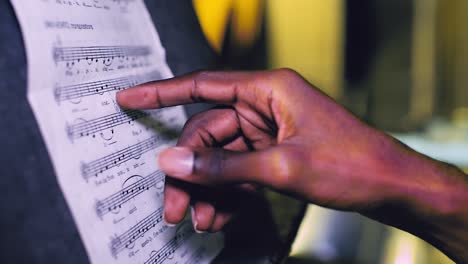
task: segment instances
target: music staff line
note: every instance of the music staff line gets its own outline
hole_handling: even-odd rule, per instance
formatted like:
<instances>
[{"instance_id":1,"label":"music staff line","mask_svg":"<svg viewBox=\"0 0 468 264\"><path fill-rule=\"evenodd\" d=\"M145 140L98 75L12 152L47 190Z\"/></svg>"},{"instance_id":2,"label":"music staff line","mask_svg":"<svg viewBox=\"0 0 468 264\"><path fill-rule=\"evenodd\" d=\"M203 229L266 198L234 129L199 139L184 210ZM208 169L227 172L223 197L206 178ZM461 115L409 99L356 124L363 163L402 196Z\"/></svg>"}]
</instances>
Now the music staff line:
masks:
<instances>
[{"instance_id":1,"label":"music staff line","mask_svg":"<svg viewBox=\"0 0 468 264\"><path fill-rule=\"evenodd\" d=\"M136 240L142 237L150 230L158 225L162 221L163 215L163 206L152 213L123 233L111 239L110 247L112 255L115 257L123 250L130 247Z\"/></svg>"},{"instance_id":2,"label":"music staff line","mask_svg":"<svg viewBox=\"0 0 468 264\"><path fill-rule=\"evenodd\" d=\"M185 225L176 233L175 237L158 250L147 259L143 264L158 264L162 263L166 260L182 245L196 232L191 228L190 224L184 223Z\"/></svg>"},{"instance_id":3,"label":"music staff line","mask_svg":"<svg viewBox=\"0 0 468 264\"><path fill-rule=\"evenodd\" d=\"M149 116L149 114L145 112L137 110L127 110L117 113L111 114L87 121L80 122L76 124L66 126L66 131L69 138L72 142L77 139L84 137L90 136L95 137L97 133L101 132L105 130L111 129L111 134L114 134L113 128L126 123L130 123L133 121Z\"/></svg>"},{"instance_id":4,"label":"music staff line","mask_svg":"<svg viewBox=\"0 0 468 264\"><path fill-rule=\"evenodd\" d=\"M63 101L70 100L74 100L89 96L106 93L104 92L118 91L147 82L155 80L158 80L162 78L161 74L157 71L153 71L146 74L138 76L133 75L119 78L115 78L111 79L71 85L56 86L54 90L54 94L55 100L59 103Z\"/></svg>"},{"instance_id":5,"label":"music staff line","mask_svg":"<svg viewBox=\"0 0 468 264\"><path fill-rule=\"evenodd\" d=\"M108 60L109 61L118 58L123 59L123 58L147 56L151 54L151 50L149 46L90 46L86 47L53 47L53 58L55 63L62 62L68 62L73 61L80 62L80 61L97 62L100 58L104 61Z\"/></svg>"},{"instance_id":6,"label":"music staff line","mask_svg":"<svg viewBox=\"0 0 468 264\"><path fill-rule=\"evenodd\" d=\"M156 135L136 144L130 146L117 151L113 153L87 163L82 163L81 168L81 172L83 177L86 181L90 178L97 177L102 173L112 168L119 166L124 163L132 159L138 159L141 155L162 145L162 141L160 137Z\"/></svg>"},{"instance_id":7,"label":"music staff line","mask_svg":"<svg viewBox=\"0 0 468 264\"><path fill-rule=\"evenodd\" d=\"M165 176L162 171L158 170L159 171L154 172L147 176L142 178L136 182L109 196L103 199L96 202L96 211L97 215L101 218L106 214L115 210L119 209L125 203L151 188L156 186L159 182L163 182Z\"/></svg>"},{"instance_id":8,"label":"music staff line","mask_svg":"<svg viewBox=\"0 0 468 264\"><path fill-rule=\"evenodd\" d=\"M55 98L57 102L60 102L68 100L78 99L83 97L90 96L98 94L102 94L106 92L122 90L129 87L137 85L138 83L133 76L129 77L125 77L106 80L93 82L74 85L63 86L59 86L55 88L54 93Z\"/></svg>"},{"instance_id":9,"label":"music staff line","mask_svg":"<svg viewBox=\"0 0 468 264\"><path fill-rule=\"evenodd\" d=\"M91 8L110 10L110 6L106 4L101 4L99 0L89 1L83 1L85 0L79 1L72 1L74 2L69 1L59 0L55 0L54 3L60 5L73 6ZM105 3L110 2L111 2L116 5L129 5L129 3L133 3L135 1L133 0L108 0L106 1L101 1Z\"/></svg>"}]
</instances>

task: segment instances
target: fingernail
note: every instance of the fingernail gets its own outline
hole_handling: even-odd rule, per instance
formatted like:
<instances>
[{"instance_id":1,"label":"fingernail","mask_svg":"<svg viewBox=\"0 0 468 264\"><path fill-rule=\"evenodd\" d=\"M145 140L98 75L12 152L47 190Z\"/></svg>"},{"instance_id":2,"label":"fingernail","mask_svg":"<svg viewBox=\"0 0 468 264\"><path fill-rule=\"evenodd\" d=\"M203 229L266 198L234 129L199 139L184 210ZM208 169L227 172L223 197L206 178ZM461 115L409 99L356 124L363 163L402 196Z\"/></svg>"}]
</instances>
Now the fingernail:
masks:
<instances>
[{"instance_id":1,"label":"fingernail","mask_svg":"<svg viewBox=\"0 0 468 264\"><path fill-rule=\"evenodd\" d=\"M166 226L171 227L173 227L177 225L173 223L170 223L166 220L165 207L163 207L163 215L162 219L163 217L163 222Z\"/></svg>"},{"instance_id":2,"label":"fingernail","mask_svg":"<svg viewBox=\"0 0 468 264\"><path fill-rule=\"evenodd\" d=\"M194 229L196 232L197 233L202 234L200 233L204 233L204 231L198 230L198 223L196 217L195 211L193 206L191 206L191 216Z\"/></svg>"},{"instance_id":3,"label":"fingernail","mask_svg":"<svg viewBox=\"0 0 468 264\"><path fill-rule=\"evenodd\" d=\"M194 153L190 149L182 147L175 147L164 150L160 155L159 158L159 165L162 170L167 174L174 177L182 177L190 175L192 173L194 161Z\"/></svg>"},{"instance_id":4,"label":"fingernail","mask_svg":"<svg viewBox=\"0 0 468 264\"><path fill-rule=\"evenodd\" d=\"M166 217L163 217L163 221L165 225L169 227L173 227L177 225L172 223L166 222L168 221L164 218Z\"/></svg>"}]
</instances>

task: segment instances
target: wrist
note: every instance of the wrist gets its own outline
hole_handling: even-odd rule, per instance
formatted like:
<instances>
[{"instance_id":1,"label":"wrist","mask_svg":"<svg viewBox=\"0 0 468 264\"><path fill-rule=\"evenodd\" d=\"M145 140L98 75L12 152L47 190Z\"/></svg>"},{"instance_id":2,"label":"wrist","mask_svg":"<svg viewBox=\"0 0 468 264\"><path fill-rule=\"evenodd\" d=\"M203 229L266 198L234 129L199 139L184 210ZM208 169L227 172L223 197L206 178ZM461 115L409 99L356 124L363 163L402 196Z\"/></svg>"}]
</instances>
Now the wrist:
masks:
<instances>
[{"instance_id":1,"label":"wrist","mask_svg":"<svg viewBox=\"0 0 468 264\"><path fill-rule=\"evenodd\" d=\"M468 184L466 175L458 169L450 165L433 160L410 149L388 137L387 148L381 148L381 153L379 157L381 176L385 180L386 186L384 197L376 208L363 214L382 222L396 227L417 235L440 249L448 255L458 261L466 260L468 253L465 249L468 242Z\"/></svg>"}]
</instances>

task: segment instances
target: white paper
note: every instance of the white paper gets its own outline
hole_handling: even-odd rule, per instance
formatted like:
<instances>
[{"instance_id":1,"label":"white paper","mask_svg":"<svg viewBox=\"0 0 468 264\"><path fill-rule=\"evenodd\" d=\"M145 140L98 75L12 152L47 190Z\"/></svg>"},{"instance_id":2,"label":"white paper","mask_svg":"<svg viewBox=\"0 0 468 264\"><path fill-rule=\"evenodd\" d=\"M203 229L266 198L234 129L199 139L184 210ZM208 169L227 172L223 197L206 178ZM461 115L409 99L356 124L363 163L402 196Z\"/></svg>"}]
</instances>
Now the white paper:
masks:
<instances>
[{"instance_id":1,"label":"white paper","mask_svg":"<svg viewBox=\"0 0 468 264\"><path fill-rule=\"evenodd\" d=\"M223 234L201 235L195 233L189 220L176 227L168 227L162 221L164 176L158 169L156 161L157 152L174 142L174 131L179 131L186 119L182 107L150 111L122 111L115 102L116 91L144 82L173 76L165 60L165 53L143 0L11 0L19 19L25 42L28 61L28 97L47 147L61 188L74 218L91 263L207 263L218 253L223 245Z\"/></svg>"}]
</instances>

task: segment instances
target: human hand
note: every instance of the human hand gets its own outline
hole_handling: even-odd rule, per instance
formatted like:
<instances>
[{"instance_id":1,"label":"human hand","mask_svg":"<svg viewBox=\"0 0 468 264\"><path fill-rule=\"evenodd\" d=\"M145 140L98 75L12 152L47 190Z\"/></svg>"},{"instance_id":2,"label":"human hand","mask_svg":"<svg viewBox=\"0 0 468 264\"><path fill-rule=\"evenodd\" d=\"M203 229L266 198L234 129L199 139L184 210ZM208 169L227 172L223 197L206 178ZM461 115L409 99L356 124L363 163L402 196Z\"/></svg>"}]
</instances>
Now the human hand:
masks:
<instances>
[{"instance_id":1,"label":"human hand","mask_svg":"<svg viewBox=\"0 0 468 264\"><path fill-rule=\"evenodd\" d=\"M188 182L205 185L233 183L258 183L323 206L349 210L367 208L379 200L385 187L385 181L377 176L382 169L376 161L380 152L387 148L385 136L364 124L325 95L314 88L291 69L278 71L249 73L201 72L170 80L152 83L133 88L119 94L118 101L124 108L155 108L199 102L223 104L228 107L215 109L196 115L187 122L176 148L168 149L160 155L160 166L169 176ZM170 223L177 223L182 219L190 200L188 193L170 184L166 190L165 218ZM215 219L216 211L210 204L195 205L195 213L200 220L199 230L219 230L230 216L222 215Z\"/></svg>"},{"instance_id":2,"label":"human hand","mask_svg":"<svg viewBox=\"0 0 468 264\"><path fill-rule=\"evenodd\" d=\"M142 85L119 93L117 97L119 104L125 108L143 109L164 107L201 102L221 104L225 107L207 111L191 118L185 126L177 146L161 153L159 159L161 169L173 179L205 186L229 186L242 184L243 189L252 189L252 184L260 184L315 204L337 209L355 211L385 223L413 232L450 253L467 254L460 246L466 241L468 216L464 205L467 200L466 176L458 170L430 159L413 151L384 133L368 126L310 84L294 71L284 69L267 72L199 72L176 78ZM190 203L190 191L168 183L165 195L165 220L170 223L177 223L182 219ZM203 202L195 204L194 217L198 231L218 231L229 220L230 214L217 212L216 204ZM464 227L462 232L453 229L453 221ZM421 225L433 227L422 229ZM403 218L394 217L400 213Z\"/></svg>"}]
</instances>

